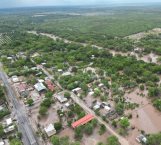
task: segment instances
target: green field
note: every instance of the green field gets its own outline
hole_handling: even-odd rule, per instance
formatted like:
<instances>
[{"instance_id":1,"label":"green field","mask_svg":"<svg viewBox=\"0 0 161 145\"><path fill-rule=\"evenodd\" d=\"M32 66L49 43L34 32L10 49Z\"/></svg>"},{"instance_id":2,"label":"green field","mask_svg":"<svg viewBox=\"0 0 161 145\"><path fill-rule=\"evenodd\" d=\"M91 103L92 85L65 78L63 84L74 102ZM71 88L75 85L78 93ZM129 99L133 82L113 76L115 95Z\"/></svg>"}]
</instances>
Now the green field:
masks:
<instances>
[{"instance_id":1,"label":"green field","mask_svg":"<svg viewBox=\"0 0 161 145\"><path fill-rule=\"evenodd\" d=\"M143 7L117 7L95 8L80 8L82 7L70 8L72 7L62 9L60 8L39 8L35 9L29 8L30 12L28 9L23 10L21 9L17 10L13 10L12 14L4 12L5 13L0 14L0 20L1 18L0 27L0 33L8 32L19 31L33 30L37 30L38 32L42 32L51 33L64 38L78 42L94 44L107 48L112 49L119 51L129 51L133 50L134 46L134 42L132 40L124 39L124 37L136 33L150 30L154 28L161 27L161 6L152 6L150 7L147 6ZM35 17L38 13L45 16Z\"/></svg>"}]
</instances>

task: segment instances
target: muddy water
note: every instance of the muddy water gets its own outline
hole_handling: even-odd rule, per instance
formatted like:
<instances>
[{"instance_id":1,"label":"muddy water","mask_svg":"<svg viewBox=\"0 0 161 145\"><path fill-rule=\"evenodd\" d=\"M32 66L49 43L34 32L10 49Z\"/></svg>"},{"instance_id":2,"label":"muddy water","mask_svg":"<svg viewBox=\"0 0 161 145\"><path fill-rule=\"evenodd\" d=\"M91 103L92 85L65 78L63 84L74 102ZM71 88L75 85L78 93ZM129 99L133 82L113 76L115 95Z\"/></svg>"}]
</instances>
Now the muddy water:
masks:
<instances>
[{"instance_id":1,"label":"muddy water","mask_svg":"<svg viewBox=\"0 0 161 145\"><path fill-rule=\"evenodd\" d=\"M161 112L157 111L153 106L151 103L151 102L147 97L147 91L144 91L140 92L139 89L135 89L134 91L128 94L128 93L125 94L125 98L130 102L139 104L139 107L134 110L127 111L126 114L131 113L132 113L133 118L130 120L131 124L131 125L135 126L135 130L130 131L130 133L128 137L129 142L130 140L131 145L138 145L137 141L136 143L136 138L140 133L141 130L145 131L145 133L149 134L153 133L157 133L161 131ZM142 97L137 94L139 93L139 94L141 93L145 94L145 97ZM137 116L138 114L138 118Z\"/></svg>"}]
</instances>

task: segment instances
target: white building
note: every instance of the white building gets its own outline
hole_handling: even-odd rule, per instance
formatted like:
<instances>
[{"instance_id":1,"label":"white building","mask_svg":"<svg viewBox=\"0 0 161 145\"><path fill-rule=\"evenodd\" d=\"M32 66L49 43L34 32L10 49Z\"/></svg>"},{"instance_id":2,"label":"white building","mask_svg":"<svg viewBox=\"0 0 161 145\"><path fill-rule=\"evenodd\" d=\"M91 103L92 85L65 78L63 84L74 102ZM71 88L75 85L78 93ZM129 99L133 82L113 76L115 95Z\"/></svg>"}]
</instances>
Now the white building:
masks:
<instances>
[{"instance_id":1,"label":"white building","mask_svg":"<svg viewBox=\"0 0 161 145\"><path fill-rule=\"evenodd\" d=\"M9 126L13 123L11 118L7 118L9 119L6 119L6 125Z\"/></svg>"},{"instance_id":2,"label":"white building","mask_svg":"<svg viewBox=\"0 0 161 145\"><path fill-rule=\"evenodd\" d=\"M73 89L72 91L73 93L77 93L78 94L82 92L82 89L78 87L78 88Z\"/></svg>"},{"instance_id":3,"label":"white building","mask_svg":"<svg viewBox=\"0 0 161 145\"><path fill-rule=\"evenodd\" d=\"M4 132L7 133L12 131L16 128L15 127L13 124L12 126L10 126L4 129Z\"/></svg>"},{"instance_id":4,"label":"white building","mask_svg":"<svg viewBox=\"0 0 161 145\"><path fill-rule=\"evenodd\" d=\"M61 95L56 95L55 97L59 102L63 103L67 101L68 101L68 99Z\"/></svg>"},{"instance_id":5,"label":"white building","mask_svg":"<svg viewBox=\"0 0 161 145\"><path fill-rule=\"evenodd\" d=\"M101 104L102 103L98 102L94 105L93 109L95 110L100 109L101 105Z\"/></svg>"},{"instance_id":6,"label":"white building","mask_svg":"<svg viewBox=\"0 0 161 145\"><path fill-rule=\"evenodd\" d=\"M44 83L38 83L34 85L35 89L39 92L46 90L46 87L42 84Z\"/></svg>"},{"instance_id":7,"label":"white building","mask_svg":"<svg viewBox=\"0 0 161 145\"><path fill-rule=\"evenodd\" d=\"M0 111L4 110L4 108L1 104L0 109Z\"/></svg>"},{"instance_id":8,"label":"white building","mask_svg":"<svg viewBox=\"0 0 161 145\"><path fill-rule=\"evenodd\" d=\"M16 76L12 76L12 81L15 83L19 82L19 78Z\"/></svg>"},{"instance_id":9,"label":"white building","mask_svg":"<svg viewBox=\"0 0 161 145\"><path fill-rule=\"evenodd\" d=\"M56 132L56 131L53 124L49 124L46 128L44 128L45 131L48 136L49 137L57 133Z\"/></svg>"},{"instance_id":10,"label":"white building","mask_svg":"<svg viewBox=\"0 0 161 145\"><path fill-rule=\"evenodd\" d=\"M2 141L0 141L0 145L4 145L6 144Z\"/></svg>"},{"instance_id":11,"label":"white building","mask_svg":"<svg viewBox=\"0 0 161 145\"><path fill-rule=\"evenodd\" d=\"M61 75L64 76L68 76L72 75L71 72L65 72Z\"/></svg>"}]
</instances>

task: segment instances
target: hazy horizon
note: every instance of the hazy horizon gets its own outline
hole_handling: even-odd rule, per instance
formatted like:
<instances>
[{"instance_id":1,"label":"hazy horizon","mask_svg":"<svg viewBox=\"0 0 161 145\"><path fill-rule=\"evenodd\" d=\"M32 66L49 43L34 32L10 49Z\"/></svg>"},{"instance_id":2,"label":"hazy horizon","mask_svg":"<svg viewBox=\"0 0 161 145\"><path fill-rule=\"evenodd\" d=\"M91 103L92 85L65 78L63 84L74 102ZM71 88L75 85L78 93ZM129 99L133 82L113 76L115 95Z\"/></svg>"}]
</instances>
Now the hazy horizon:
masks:
<instances>
[{"instance_id":1,"label":"hazy horizon","mask_svg":"<svg viewBox=\"0 0 161 145\"><path fill-rule=\"evenodd\" d=\"M71 6L80 5L84 6L85 5L100 5L117 4L134 4L139 3L137 4L146 3L144 4L152 3L156 3L160 2L161 4L161 0L90 0L81 2L83 1L81 0L40 0L42 1L38 0L0 0L0 8L10 8L21 7L25 7L46 6Z\"/></svg>"}]
</instances>

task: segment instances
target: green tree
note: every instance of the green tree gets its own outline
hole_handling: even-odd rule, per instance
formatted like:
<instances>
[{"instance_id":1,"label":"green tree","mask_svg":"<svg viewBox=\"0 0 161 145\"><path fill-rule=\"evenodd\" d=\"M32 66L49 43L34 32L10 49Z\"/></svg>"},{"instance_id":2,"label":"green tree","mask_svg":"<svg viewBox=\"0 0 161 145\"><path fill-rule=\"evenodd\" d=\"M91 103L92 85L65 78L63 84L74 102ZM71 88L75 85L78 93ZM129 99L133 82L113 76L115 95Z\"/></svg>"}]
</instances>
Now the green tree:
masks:
<instances>
[{"instance_id":1,"label":"green tree","mask_svg":"<svg viewBox=\"0 0 161 145\"><path fill-rule=\"evenodd\" d=\"M28 99L27 102L28 105L31 106L32 106L34 102L33 99Z\"/></svg>"},{"instance_id":2,"label":"green tree","mask_svg":"<svg viewBox=\"0 0 161 145\"><path fill-rule=\"evenodd\" d=\"M147 145L161 145L161 133L157 133L159 134L154 134L150 135L147 139Z\"/></svg>"},{"instance_id":3,"label":"green tree","mask_svg":"<svg viewBox=\"0 0 161 145\"><path fill-rule=\"evenodd\" d=\"M51 106L52 102L50 98L46 98L46 100L45 98L41 104L41 106L44 106L48 108Z\"/></svg>"},{"instance_id":4,"label":"green tree","mask_svg":"<svg viewBox=\"0 0 161 145\"><path fill-rule=\"evenodd\" d=\"M130 122L129 122L128 118L124 118L120 120L119 123L121 127L125 129L129 127L130 126Z\"/></svg>"},{"instance_id":5,"label":"green tree","mask_svg":"<svg viewBox=\"0 0 161 145\"><path fill-rule=\"evenodd\" d=\"M106 130L106 126L103 124L101 124L100 127L99 133L100 135L104 134Z\"/></svg>"},{"instance_id":6,"label":"green tree","mask_svg":"<svg viewBox=\"0 0 161 145\"><path fill-rule=\"evenodd\" d=\"M161 99L158 99L154 101L153 105L160 111L161 111Z\"/></svg>"},{"instance_id":7,"label":"green tree","mask_svg":"<svg viewBox=\"0 0 161 145\"><path fill-rule=\"evenodd\" d=\"M56 131L60 131L62 129L62 125L61 122L56 122L55 124L54 122L54 126L56 130Z\"/></svg>"},{"instance_id":8,"label":"green tree","mask_svg":"<svg viewBox=\"0 0 161 145\"><path fill-rule=\"evenodd\" d=\"M86 134L91 135L93 132L93 128L92 124L88 123L87 125L86 123L84 130Z\"/></svg>"},{"instance_id":9,"label":"green tree","mask_svg":"<svg viewBox=\"0 0 161 145\"><path fill-rule=\"evenodd\" d=\"M124 112L124 104L120 102L118 103L117 103L115 108L117 113L120 115L122 115Z\"/></svg>"},{"instance_id":10,"label":"green tree","mask_svg":"<svg viewBox=\"0 0 161 145\"><path fill-rule=\"evenodd\" d=\"M2 124L0 124L0 136L1 138L4 134L4 130Z\"/></svg>"},{"instance_id":11,"label":"green tree","mask_svg":"<svg viewBox=\"0 0 161 145\"><path fill-rule=\"evenodd\" d=\"M61 145L60 142L60 140L58 136L52 136L51 139L52 144L55 145Z\"/></svg>"},{"instance_id":12,"label":"green tree","mask_svg":"<svg viewBox=\"0 0 161 145\"><path fill-rule=\"evenodd\" d=\"M148 95L151 97L155 97L159 96L159 95L161 92L161 90L159 88L155 87L153 87L149 88L148 92L149 90Z\"/></svg>"},{"instance_id":13,"label":"green tree","mask_svg":"<svg viewBox=\"0 0 161 145\"><path fill-rule=\"evenodd\" d=\"M19 140L15 138L16 139L11 139L10 141L10 145L22 145L22 142Z\"/></svg>"},{"instance_id":14,"label":"green tree","mask_svg":"<svg viewBox=\"0 0 161 145\"><path fill-rule=\"evenodd\" d=\"M46 115L48 109L46 109L48 108L44 106L40 106L39 114L43 116Z\"/></svg>"},{"instance_id":15,"label":"green tree","mask_svg":"<svg viewBox=\"0 0 161 145\"><path fill-rule=\"evenodd\" d=\"M120 145L120 144L117 137L115 136L112 136L108 137L107 141L107 145Z\"/></svg>"},{"instance_id":16,"label":"green tree","mask_svg":"<svg viewBox=\"0 0 161 145\"><path fill-rule=\"evenodd\" d=\"M47 98L52 98L53 94L53 92L49 91L45 94L46 99Z\"/></svg>"},{"instance_id":17,"label":"green tree","mask_svg":"<svg viewBox=\"0 0 161 145\"><path fill-rule=\"evenodd\" d=\"M64 95L64 97L69 98L70 98L71 94L69 92L65 92Z\"/></svg>"},{"instance_id":18,"label":"green tree","mask_svg":"<svg viewBox=\"0 0 161 145\"><path fill-rule=\"evenodd\" d=\"M83 136L83 128L81 127L77 127L75 130L75 138L79 140L81 140Z\"/></svg>"},{"instance_id":19,"label":"green tree","mask_svg":"<svg viewBox=\"0 0 161 145\"><path fill-rule=\"evenodd\" d=\"M140 85L140 89L142 92L145 88L144 87L144 85Z\"/></svg>"}]
</instances>

